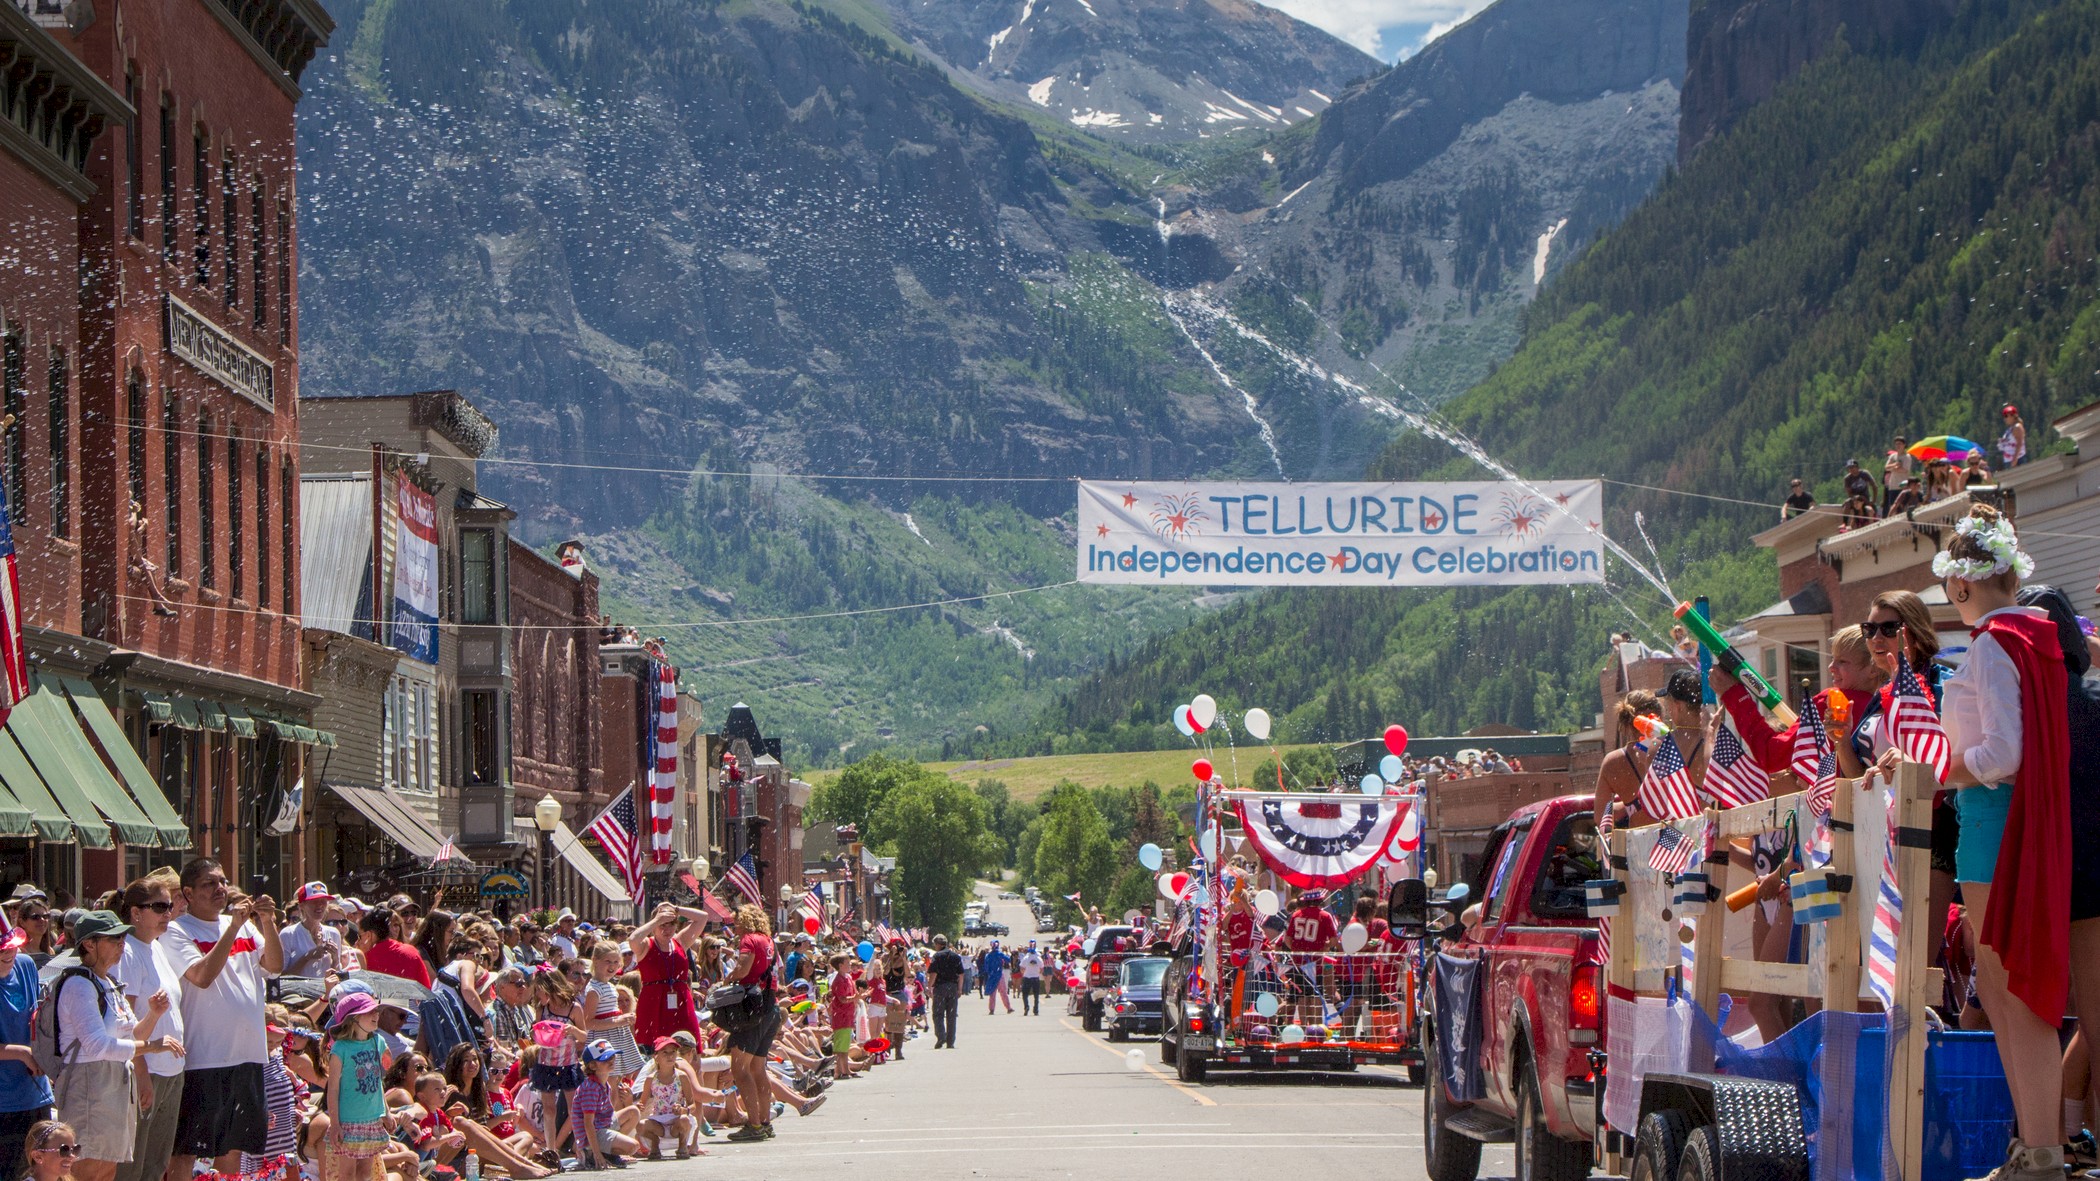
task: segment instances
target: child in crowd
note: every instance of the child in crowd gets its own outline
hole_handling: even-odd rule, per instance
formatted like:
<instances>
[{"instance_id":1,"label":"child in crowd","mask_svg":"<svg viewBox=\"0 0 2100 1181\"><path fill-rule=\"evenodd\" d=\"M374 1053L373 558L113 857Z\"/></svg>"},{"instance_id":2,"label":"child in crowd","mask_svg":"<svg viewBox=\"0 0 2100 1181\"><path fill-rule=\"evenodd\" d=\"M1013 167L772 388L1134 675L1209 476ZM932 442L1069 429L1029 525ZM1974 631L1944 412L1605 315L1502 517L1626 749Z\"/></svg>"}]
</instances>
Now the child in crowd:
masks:
<instances>
[{"instance_id":1,"label":"child in crowd","mask_svg":"<svg viewBox=\"0 0 2100 1181\"><path fill-rule=\"evenodd\" d=\"M325 1103L329 1124L326 1141L326 1175L333 1181L361 1181L374 1175L374 1164L392 1140L384 1123L386 1115L376 1001L368 994L350 993L338 1000L330 1027L330 1062Z\"/></svg>"},{"instance_id":2,"label":"child in crowd","mask_svg":"<svg viewBox=\"0 0 2100 1181\"><path fill-rule=\"evenodd\" d=\"M633 1090L644 1098L643 1117L638 1125L639 1141L647 1149L649 1160L660 1160L664 1135L676 1137L678 1159L688 1159L694 1154L693 1141L697 1118L694 1114L706 1101L698 1076L680 1056L678 1040L668 1035L656 1040L651 1063L634 1079Z\"/></svg>"},{"instance_id":3,"label":"child in crowd","mask_svg":"<svg viewBox=\"0 0 2100 1181\"><path fill-rule=\"evenodd\" d=\"M618 1131L614 1121L615 1113L612 1101L612 1085L618 1052L606 1039L593 1039L584 1049L586 1077L576 1090L571 1105L579 1169L594 1170L610 1165L624 1167L624 1157L639 1155L640 1143Z\"/></svg>"},{"instance_id":4,"label":"child in crowd","mask_svg":"<svg viewBox=\"0 0 2100 1181\"><path fill-rule=\"evenodd\" d=\"M829 984L828 1008L832 1031L831 1049L835 1059L834 1069L836 1078L842 1081L854 1077L856 1073L851 1056L853 1047L856 1011L859 993L856 973L852 969L853 957L843 953L832 955L830 962L833 974Z\"/></svg>"}]
</instances>

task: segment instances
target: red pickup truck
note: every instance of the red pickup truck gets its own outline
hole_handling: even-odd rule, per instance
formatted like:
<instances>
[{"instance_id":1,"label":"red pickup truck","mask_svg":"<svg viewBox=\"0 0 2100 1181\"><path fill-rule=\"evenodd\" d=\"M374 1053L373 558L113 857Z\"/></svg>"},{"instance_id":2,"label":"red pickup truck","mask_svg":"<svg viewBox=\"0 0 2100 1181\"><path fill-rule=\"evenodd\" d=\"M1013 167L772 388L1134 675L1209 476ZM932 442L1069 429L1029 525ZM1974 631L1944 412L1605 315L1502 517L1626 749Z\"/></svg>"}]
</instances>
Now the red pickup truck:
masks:
<instances>
[{"instance_id":1,"label":"red pickup truck","mask_svg":"<svg viewBox=\"0 0 2100 1181\"><path fill-rule=\"evenodd\" d=\"M1604 968L1595 921L1585 916L1583 883L1607 876L1588 796L1568 796L1524 807L1493 831L1469 893L1468 923L1445 942L1424 1002L1432 1074L1425 1099L1425 1160L1431 1181L1472 1181L1478 1172L1482 1143L1515 1141L1517 1181L1572 1181L1590 1173L1602 1080L1603 1014Z\"/></svg>"}]
</instances>

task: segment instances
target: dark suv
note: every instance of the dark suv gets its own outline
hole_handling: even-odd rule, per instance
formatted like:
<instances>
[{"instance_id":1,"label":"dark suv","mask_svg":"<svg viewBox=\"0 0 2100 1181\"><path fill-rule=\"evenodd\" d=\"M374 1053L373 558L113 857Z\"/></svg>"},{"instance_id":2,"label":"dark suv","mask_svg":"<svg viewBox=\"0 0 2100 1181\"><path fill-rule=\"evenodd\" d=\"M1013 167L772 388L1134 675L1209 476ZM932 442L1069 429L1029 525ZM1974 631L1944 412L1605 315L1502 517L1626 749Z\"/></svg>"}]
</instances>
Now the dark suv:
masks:
<instances>
[{"instance_id":1,"label":"dark suv","mask_svg":"<svg viewBox=\"0 0 2100 1181\"><path fill-rule=\"evenodd\" d=\"M1105 1014L1108 1040L1115 1042L1126 1041L1134 1033L1159 1034L1162 1022L1162 991L1169 960L1159 956L1139 956L1121 961L1116 987Z\"/></svg>"}]
</instances>

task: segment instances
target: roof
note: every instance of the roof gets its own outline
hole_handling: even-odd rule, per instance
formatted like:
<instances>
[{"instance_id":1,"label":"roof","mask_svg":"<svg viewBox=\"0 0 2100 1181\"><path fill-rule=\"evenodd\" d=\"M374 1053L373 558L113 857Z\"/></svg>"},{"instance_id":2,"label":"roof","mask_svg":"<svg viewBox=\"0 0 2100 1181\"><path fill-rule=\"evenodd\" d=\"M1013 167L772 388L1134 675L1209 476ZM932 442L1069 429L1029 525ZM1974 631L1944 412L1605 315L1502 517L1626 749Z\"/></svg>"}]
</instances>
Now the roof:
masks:
<instances>
[{"instance_id":1,"label":"roof","mask_svg":"<svg viewBox=\"0 0 2100 1181\"><path fill-rule=\"evenodd\" d=\"M303 475L300 482L301 614L305 627L369 637L373 631L368 623L359 631L359 607L369 587L373 531L371 482L369 475Z\"/></svg>"},{"instance_id":2,"label":"roof","mask_svg":"<svg viewBox=\"0 0 2100 1181\"><path fill-rule=\"evenodd\" d=\"M1772 619L1796 616L1815 616L1828 615L1833 608L1825 587L1819 582L1810 584L1795 594L1753 615L1744 621L1745 625L1759 619Z\"/></svg>"}]
</instances>

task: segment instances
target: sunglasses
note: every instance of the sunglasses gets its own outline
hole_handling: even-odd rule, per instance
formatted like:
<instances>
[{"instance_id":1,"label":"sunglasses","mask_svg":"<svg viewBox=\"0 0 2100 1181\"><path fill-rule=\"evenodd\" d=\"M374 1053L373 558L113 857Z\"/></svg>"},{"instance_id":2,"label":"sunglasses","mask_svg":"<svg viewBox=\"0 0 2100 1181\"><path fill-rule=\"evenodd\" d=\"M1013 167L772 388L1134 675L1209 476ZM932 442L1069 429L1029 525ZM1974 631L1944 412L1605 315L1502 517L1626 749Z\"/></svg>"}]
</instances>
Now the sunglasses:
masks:
<instances>
[{"instance_id":1,"label":"sunglasses","mask_svg":"<svg viewBox=\"0 0 2100 1181\"><path fill-rule=\"evenodd\" d=\"M77 1157L80 1151L78 1144L65 1144L48 1146L35 1150L38 1151L52 1152L68 1158Z\"/></svg>"},{"instance_id":2,"label":"sunglasses","mask_svg":"<svg viewBox=\"0 0 2100 1181\"><path fill-rule=\"evenodd\" d=\"M1892 620L1880 622L1867 621L1860 625L1863 636L1869 639L1877 637L1895 639L1901 636L1905 627L1901 621Z\"/></svg>"},{"instance_id":3,"label":"sunglasses","mask_svg":"<svg viewBox=\"0 0 2100 1181\"><path fill-rule=\"evenodd\" d=\"M20 917L20 921L27 922L48 921L50 917L48 910L43 912L29 913L25 912Z\"/></svg>"},{"instance_id":4,"label":"sunglasses","mask_svg":"<svg viewBox=\"0 0 2100 1181\"><path fill-rule=\"evenodd\" d=\"M152 902L137 904L133 909L148 909L160 914L166 914L171 912L174 906L172 901L164 899Z\"/></svg>"}]
</instances>

